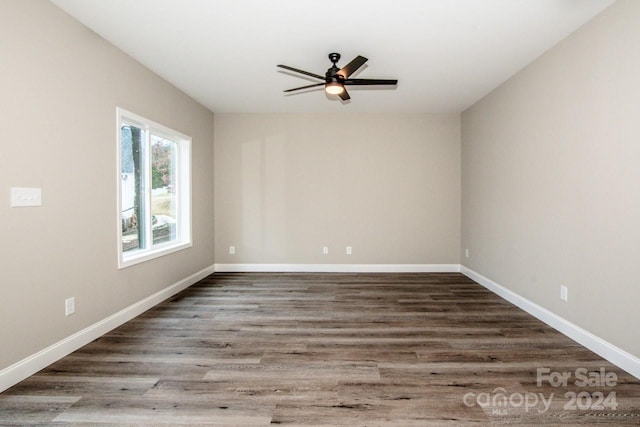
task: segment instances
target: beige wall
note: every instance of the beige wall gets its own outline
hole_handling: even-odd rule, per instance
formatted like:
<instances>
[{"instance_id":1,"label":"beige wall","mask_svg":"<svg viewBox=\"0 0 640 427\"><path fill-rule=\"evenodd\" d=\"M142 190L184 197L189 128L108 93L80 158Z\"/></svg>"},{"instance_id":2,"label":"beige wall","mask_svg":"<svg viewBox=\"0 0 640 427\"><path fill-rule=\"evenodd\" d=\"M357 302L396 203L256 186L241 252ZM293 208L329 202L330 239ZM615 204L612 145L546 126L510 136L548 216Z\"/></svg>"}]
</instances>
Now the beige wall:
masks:
<instances>
[{"instance_id":1,"label":"beige wall","mask_svg":"<svg viewBox=\"0 0 640 427\"><path fill-rule=\"evenodd\" d=\"M215 114L215 183L216 263L357 264L459 264L460 222L460 115L389 114ZM345 255L345 246L353 246L353 255ZM229 245L235 245L236 255L229 255ZM322 246L329 246L329 255L322 255Z\"/></svg>"},{"instance_id":2,"label":"beige wall","mask_svg":"<svg viewBox=\"0 0 640 427\"><path fill-rule=\"evenodd\" d=\"M637 327L640 322L640 134L640 24L640 1L621 0L465 112L462 117L462 250L470 249L470 259L461 258L464 265L546 308L640 358L640 344ZM569 286L569 300L565 303L559 299L559 285Z\"/></svg>"},{"instance_id":3,"label":"beige wall","mask_svg":"<svg viewBox=\"0 0 640 427\"><path fill-rule=\"evenodd\" d=\"M0 158L0 288L0 370L212 264L213 260L213 119L212 114L46 1L40 0L0 1L0 79L2 91L0 98L0 143L2 147ZM193 139L193 248L122 270L117 269L116 168L116 105L190 135ZM35 208L9 208L9 191L13 187L42 187L43 206ZM64 316L64 299L76 297L76 314Z\"/></svg>"}]
</instances>

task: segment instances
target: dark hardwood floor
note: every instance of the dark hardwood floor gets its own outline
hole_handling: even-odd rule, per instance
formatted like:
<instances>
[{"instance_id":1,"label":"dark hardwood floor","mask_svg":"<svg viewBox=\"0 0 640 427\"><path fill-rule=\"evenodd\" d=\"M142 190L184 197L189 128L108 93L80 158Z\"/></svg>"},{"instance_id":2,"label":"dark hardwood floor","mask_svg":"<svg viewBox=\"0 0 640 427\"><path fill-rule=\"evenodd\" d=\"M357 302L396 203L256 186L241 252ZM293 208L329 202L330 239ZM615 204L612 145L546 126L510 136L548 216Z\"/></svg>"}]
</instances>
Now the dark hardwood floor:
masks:
<instances>
[{"instance_id":1,"label":"dark hardwood floor","mask_svg":"<svg viewBox=\"0 0 640 427\"><path fill-rule=\"evenodd\" d=\"M397 426L537 424L559 425L582 424L640 425L640 381L614 366L460 274L215 274L0 394L0 426L9 425L222 425L229 426L300 425Z\"/></svg>"}]
</instances>

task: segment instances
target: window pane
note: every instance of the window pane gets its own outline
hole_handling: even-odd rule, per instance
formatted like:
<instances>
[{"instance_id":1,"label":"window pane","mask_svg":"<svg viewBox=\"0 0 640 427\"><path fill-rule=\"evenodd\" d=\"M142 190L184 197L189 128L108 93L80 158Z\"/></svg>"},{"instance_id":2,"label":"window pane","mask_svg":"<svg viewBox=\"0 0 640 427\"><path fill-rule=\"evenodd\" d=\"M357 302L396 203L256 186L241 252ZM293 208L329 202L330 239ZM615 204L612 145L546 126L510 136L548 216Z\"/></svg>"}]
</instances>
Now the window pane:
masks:
<instances>
[{"instance_id":1,"label":"window pane","mask_svg":"<svg viewBox=\"0 0 640 427\"><path fill-rule=\"evenodd\" d=\"M144 248L144 235L145 231L144 192L145 185L144 180L144 143L145 139L144 130L130 125L123 125L121 129L121 195L122 251L129 251Z\"/></svg>"},{"instance_id":2,"label":"window pane","mask_svg":"<svg viewBox=\"0 0 640 427\"><path fill-rule=\"evenodd\" d=\"M177 210L176 196L177 184L176 186L177 143L151 134L151 173L152 181L151 204L152 232L154 245L177 239L176 232Z\"/></svg>"}]
</instances>

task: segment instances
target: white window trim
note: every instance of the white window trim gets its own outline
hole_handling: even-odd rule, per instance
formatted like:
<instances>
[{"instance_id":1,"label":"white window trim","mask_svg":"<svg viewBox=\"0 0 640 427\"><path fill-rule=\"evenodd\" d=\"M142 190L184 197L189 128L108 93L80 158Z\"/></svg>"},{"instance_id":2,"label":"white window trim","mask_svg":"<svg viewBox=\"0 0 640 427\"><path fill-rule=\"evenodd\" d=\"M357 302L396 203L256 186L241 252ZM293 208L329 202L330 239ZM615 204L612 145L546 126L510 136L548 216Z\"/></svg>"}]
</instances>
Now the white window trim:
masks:
<instances>
[{"instance_id":1,"label":"white window trim","mask_svg":"<svg viewBox=\"0 0 640 427\"><path fill-rule=\"evenodd\" d=\"M191 228L192 217L191 178L192 174L191 137L171 129L165 126L121 108L116 107L117 158L117 172L116 176L117 182L117 234L118 268L121 269L147 261L188 248L192 246L192 232ZM178 240L172 241L157 245L150 249L145 249L129 253L125 253L122 249L122 225L121 218L122 210L121 191L121 178L122 174L121 155L122 139L121 126L123 119L127 122L138 126L147 133L151 132L158 136L173 140L179 141L178 148L178 160L181 171L176 178L177 195L179 199L177 204L180 210L179 215L180 220L176 223ZM146 205L150 206L151 193L148 188L145 188ZM147 221L147 227L151 227L150 221ZM145 171L146 176L150 176L149 171ZM148 179L148 185L152 182Z\"/></svg>"}]
</instances>

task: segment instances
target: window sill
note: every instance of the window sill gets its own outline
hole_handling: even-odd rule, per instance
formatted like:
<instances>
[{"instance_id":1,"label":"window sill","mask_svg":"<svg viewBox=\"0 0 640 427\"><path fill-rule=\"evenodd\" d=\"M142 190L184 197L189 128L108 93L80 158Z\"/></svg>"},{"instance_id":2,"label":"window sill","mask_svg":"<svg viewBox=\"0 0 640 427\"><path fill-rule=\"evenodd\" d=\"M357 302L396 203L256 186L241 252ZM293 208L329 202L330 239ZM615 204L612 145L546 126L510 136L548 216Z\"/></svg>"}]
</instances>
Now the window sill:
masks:
<instances>
[{"instance_id":1,"label":"window sill","mask_svg":"<svg viewBox=\"0 0 640 427\"><path fill-rule=\"evenodd\" d=\"M121 269L138 264L158 258L179 251L186 249L192 246L192 242L184 242L186 243L171 244L170 246L166 246L150 250L137 251L130 254L121 254L119 262L118 268Z\"/></svg>"}]
</instances>

